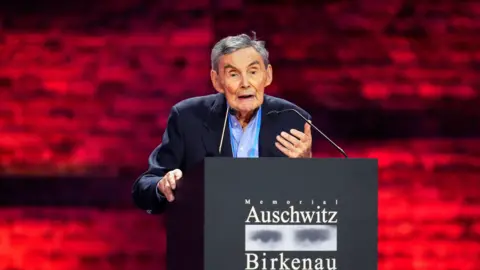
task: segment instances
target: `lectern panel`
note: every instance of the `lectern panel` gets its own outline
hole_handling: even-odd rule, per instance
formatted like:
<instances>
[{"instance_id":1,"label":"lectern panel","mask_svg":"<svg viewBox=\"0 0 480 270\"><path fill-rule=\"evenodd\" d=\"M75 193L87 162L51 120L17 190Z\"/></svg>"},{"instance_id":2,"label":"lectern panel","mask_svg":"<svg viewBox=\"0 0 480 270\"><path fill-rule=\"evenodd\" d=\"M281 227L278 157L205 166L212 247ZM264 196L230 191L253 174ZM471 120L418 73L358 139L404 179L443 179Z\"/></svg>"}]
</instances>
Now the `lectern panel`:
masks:
<instances>
[{"instance_id":1,"label":"lectern panel","mask_svg":"<svg viewBox=\"0 0 480 270\"><path fill-rule=\"evenodd\" d=\"M203 269L213 270L270 269L338 269L373 270L377 269L377 204L378 200L377 161L372 159L302 159L272 158L250 159L210 158L205 160L204 234Z\"/></svg>"}]
</instances>

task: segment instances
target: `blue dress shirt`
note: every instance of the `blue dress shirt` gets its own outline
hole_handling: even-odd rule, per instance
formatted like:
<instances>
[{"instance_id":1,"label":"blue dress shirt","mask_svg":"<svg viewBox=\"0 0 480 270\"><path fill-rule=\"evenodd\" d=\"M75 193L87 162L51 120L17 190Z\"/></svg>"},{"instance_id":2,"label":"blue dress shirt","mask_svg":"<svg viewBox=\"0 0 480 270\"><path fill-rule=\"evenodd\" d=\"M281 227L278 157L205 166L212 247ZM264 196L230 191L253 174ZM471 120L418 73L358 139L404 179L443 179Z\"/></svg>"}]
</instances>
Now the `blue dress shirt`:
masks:
<instances>
[{"instance_id":1,"label":"blue dress shirt","mask_svg":"<svg viewBox=\"0 0 480 270\"><path fill-rule=\"evenodd\" d=\"M261 126L261 108L259 108L255 116L253 117L244 130L236 117L232 115L229 115L229 125L231 142L233 157L238 158L255 158L259 156L258 145L260 128Z\"/></svg>"}]
</instances>

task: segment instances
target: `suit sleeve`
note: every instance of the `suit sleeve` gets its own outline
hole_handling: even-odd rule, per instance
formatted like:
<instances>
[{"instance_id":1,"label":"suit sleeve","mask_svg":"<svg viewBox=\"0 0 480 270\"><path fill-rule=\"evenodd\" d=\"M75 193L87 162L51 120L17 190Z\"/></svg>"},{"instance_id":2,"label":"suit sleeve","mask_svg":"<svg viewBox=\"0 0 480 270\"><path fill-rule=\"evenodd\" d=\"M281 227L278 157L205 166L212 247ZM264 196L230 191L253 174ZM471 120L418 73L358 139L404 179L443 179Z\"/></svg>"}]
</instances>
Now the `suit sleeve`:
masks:
<instances>
[{"instance_id":1,"label":"suit sleeve","mask_svg":"<svg viewBox=\"0 0 480 270\"><path fill-rule=\"evenodd\" d=\"M150 155L148 160L149 164L149 169L137 178L132 187L132 195L135 205L141 209L145 210L150 214L159 214L163 212L165 207L168 202L164 196L158 192L157 185L168 171L180 168L184 155L184 139L179 124L179 113L176 107L172 107L167 123L167 127L163 135L161 144L154 149Z\"/></svg>"}]
</instances>

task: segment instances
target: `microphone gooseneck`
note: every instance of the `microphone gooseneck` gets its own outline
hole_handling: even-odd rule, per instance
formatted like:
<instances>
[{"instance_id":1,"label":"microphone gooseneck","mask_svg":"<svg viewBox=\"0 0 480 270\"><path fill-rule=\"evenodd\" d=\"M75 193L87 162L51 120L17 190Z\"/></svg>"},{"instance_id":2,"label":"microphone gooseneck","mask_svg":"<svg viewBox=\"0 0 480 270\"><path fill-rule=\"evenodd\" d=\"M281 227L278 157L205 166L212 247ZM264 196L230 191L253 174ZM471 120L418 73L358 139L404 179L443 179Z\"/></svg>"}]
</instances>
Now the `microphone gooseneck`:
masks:
<instances>
[{"instance_id":1,"label":"microphone gooseneck","mask_svg":"<svg viewBox=\"0 0 480 270\"><path fill-rule=\"evenodd\" d=\"M287 109L279 111L274 110L267 113L267 115L274 114L281 114L281 113L293 111L294 112L302 118L306 122L311 126L318 132L334 146L345 158L349 158L348 157L344 150L341 148L336 144L327 136L318 128L299 112L297 110L293 109Z\"/></svg>"},{"instance_id":2,"label":"microphone gooseneck","mask_svg":"<svg viewBox=\"0 0 480 270\"><path fill-rule=\"evenodd\" d=\"M227 108L225 116L223 128L220 142L218 152L219 150L219 154L221 154L221 151L223 143L225 132L228 116L228 115L230 111L230 107L228 105Z\"/></svg>"}]
</instances>

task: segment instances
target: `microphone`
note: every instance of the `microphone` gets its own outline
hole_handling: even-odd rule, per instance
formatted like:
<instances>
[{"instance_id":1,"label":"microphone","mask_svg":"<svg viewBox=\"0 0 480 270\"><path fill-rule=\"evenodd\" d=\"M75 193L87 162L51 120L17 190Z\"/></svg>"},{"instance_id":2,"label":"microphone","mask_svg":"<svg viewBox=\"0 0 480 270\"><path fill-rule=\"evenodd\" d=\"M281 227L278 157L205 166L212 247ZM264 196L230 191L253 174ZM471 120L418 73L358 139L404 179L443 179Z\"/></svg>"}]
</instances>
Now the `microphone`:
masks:
<instances>
[{"instance_id":1,"label":"microphone","mask_svg":"<svg viewBox=\"0 0 480 270\"><path fill-rule=\"evenodd\" d=\"M282 113L292 111L299 115L306 122L311 126L318 132L326 139L346 158L348 158L348 157L344 150L334 143L334 142L312 123L309 122L307 118L304 117L301 113L294 109L286 109L284 110L278 111L274 110L267 113L267 115L273 114L277 114L277 115Z\"/></svg>"},{"instance_id":2,"label":"microphone","mask_svg":"<svg viewBox=\"0 0 480 270\"><path fill-rule=\"evenodd\" d=\"M230 106L227 106L226 114L225 115L223 128L220 142L218 151L220 155L221 154L221 150L223 145L223 143L225 132L226 127L227 123L228 115L231 114L235 115L235 110L230 108Z\"/></svg>"}]
</instances>

